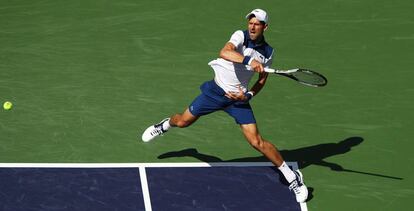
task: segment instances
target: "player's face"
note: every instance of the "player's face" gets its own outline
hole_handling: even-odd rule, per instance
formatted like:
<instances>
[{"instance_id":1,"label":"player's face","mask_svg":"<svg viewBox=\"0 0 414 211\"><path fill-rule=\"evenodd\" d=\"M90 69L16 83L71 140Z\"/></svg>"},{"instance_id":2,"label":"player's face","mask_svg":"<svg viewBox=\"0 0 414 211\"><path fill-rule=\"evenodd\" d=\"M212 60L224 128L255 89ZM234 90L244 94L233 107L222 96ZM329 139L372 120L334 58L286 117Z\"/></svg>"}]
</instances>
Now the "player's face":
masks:
<instances>
[{"instance_id":1,"label":"player's face","mask_svg":"<svg viewBox=\"0 0 414 211\"><path fill-rule=\"evenodd\" d=\"M249 35L251 40L255 40L262 36L264 32L264 31L267 27L267 25L259 21L256 17L252 17L248 22L248 27Z\"/></svg>"}]
</instances>

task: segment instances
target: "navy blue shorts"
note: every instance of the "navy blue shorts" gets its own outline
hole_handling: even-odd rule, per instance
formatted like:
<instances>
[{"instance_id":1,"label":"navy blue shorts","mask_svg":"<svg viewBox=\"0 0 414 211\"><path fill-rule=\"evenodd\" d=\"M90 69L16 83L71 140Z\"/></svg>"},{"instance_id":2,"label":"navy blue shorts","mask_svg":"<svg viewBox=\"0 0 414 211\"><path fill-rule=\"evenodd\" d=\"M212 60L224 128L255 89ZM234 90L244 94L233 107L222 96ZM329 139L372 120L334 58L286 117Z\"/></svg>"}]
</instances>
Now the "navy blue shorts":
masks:
<instances>
[{"instance_id":1,"label":"navy blue shorts","mask_svg":"<svg viewBox=\"0 0 414 211\"><path fill-rule=\"evenodd\" d=\"M235 101L230 99L225 96L225 91L216 84L214 80L203 83L200 87L202 93L191 103L189 107L189 111L195 116L202 116L217 111L222 110L224 111L234 118L237 124L247 124L256 123L256 121L251 107L248 102Z\"/></svg>"}]
</instances>

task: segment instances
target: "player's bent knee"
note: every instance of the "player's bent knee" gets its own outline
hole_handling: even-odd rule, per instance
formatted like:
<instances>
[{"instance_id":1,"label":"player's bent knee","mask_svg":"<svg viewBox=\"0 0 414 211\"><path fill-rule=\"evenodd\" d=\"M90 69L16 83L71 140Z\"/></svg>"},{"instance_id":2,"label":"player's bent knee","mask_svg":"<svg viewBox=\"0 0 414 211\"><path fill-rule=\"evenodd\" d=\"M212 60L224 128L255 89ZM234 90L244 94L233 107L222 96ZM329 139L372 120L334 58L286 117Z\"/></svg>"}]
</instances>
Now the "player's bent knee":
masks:
<instances>
[{"instance_id":1,"label":"player's bent knee","mask_svg":"<svg viewBox=\"0 0 414 211\"><path fill-rule=\"evenodd\" d=\"M263 146L263 141L260 137L254 136L255 137L248 138L249 144L253 147L257 149L261 149Z\"/></svg>"},{"instance_id":2,"label":"player's bent knee","mask_svg":"<svg viewBox=\"0 0 414 211\"><path fill-rule=\"evenodd\" d=\"M191 122L187 121L178 121L177 123L177 127L182 128L183 128L187 127L191 125Z\"/></svg>"}]
</instances>

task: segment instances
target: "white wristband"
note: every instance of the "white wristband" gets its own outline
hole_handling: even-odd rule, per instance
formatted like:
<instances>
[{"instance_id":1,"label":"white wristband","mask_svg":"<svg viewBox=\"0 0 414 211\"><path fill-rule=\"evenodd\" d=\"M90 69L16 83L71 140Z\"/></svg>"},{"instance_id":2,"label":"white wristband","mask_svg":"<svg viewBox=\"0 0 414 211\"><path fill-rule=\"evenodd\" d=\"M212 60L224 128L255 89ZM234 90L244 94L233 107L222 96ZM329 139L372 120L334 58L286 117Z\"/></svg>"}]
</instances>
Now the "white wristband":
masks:
<instances>
[{"instance_id":1,"label":"white wristband","mask_svg":"<svg viewBox=\"0 0 414 211\"><path fill-rule=\"evenodd\" d=\"M250 94L253 98L254 95L252 91L248 91L247 94Z\"/></svg>"},{"instance_id":2,"label":"white wristband","mask_svg":"<svg viewBox=\"0 0 414 211\"><path fill-rule=\"evenodd\" d=\"M252 65L251 64L254 59L255 58L251 58L248 62L248 65Z\"/></svg>"}]
</instances>

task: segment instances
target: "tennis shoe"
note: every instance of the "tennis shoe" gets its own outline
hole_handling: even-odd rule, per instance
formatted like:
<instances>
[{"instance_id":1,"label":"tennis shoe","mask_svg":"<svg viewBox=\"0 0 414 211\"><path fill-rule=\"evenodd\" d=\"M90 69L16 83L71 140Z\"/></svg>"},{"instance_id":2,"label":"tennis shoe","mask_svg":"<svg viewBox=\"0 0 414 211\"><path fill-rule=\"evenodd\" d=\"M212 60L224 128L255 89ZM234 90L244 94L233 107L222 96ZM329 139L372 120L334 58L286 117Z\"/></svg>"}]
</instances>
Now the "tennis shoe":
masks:
<instances>
[{"instance_id":1,"label":"tennis shoe","mask_svg":"<svg viewBox=\"0 0 414 211\"><path fill-rule=\"evenodd\" d=\"M295 193L296 199L297 202L302 203L306 201L308 196L308 190L303 181L303 177L302 173L298 170L296 170L292 172L294 172L296 176L296 179L290 183L289 188L289 189Z\"/></svg>"},{"instance_id":2,"label":"tennis shoe","mask_svg":"<svg viewBox=\"0 0 414 211\"><path fill-rule=\"evenodd\" d=\"M170 118L166 118L157 124L151 126L146 129L142 135L142 141L147 142L149 142L159 136L161 136L168 131L163 129L163 123L170 120Z\"/></svg>"}]
</instances>

